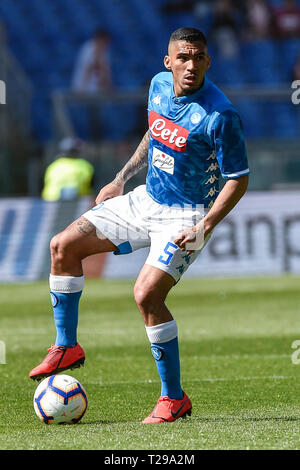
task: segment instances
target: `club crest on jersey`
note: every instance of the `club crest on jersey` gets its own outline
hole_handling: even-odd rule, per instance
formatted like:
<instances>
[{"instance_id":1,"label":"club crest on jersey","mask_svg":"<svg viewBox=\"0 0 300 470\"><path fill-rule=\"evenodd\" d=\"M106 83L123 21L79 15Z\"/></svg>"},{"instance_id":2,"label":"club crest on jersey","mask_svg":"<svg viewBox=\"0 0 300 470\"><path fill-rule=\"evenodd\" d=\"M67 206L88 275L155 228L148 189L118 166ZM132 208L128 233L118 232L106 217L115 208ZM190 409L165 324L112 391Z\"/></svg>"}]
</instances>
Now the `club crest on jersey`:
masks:
<instances>
[{"instance_id":1,"label":"club crest on jersey","mask_svg":"<svg viewBox=\"0 0 300 470\"><path fill-rule=\"evenodd\" d=\"M170 148L181 152L185 152L186 150L187 139L189 134L189 130L184 128L168 119L151 110L149 114L149 126L152 137Z\"/></svg>"},{"instance_id":2,"label":"club crest on jersey","mask_svg":"<svg viewBox=\"0 0 300 470\"><path fill-rule=\"evenodd\" d=\"M174 157L171 156L163 152L155 147L153 147L152 162L153 165L162 170L170 174L174 174Z\"/></svg>"},{"instance_id":3,"label":"club crest on jersey","mask_svg":"<svg viewBox=\"0 0 300 470\"><path fill-rule=\"evenodd\" d=\"M190 119L193 124L197 124L199 123L201 119L201 115L197 112L196 112L192 114Z\"/></svg>"}]
</instances>

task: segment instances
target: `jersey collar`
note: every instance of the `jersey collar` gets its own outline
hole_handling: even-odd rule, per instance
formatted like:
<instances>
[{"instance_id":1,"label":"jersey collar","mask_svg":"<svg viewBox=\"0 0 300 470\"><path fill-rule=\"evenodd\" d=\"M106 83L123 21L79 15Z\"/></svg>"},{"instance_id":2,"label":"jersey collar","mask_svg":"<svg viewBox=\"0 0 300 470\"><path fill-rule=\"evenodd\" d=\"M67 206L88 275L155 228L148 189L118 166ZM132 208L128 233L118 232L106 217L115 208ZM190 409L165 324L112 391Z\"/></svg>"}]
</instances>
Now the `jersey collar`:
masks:
<instances>
[{"instance_id":1,"label":"jersey collar","mask_svg":"<svg viewBox=\"0 0 300 470\"><path fill-rule=\"evenodd\" d=\"M208 87L209 80L205 77L204 76L204 81L202 86L195 92L192 94L187 95L179 97L176 96L174 91L174 87L172 84L172 88L171 97L174 102L178 104L184 104L189 103L194 101L202 95L204 94Z\"/></svg>"}]
</instances>

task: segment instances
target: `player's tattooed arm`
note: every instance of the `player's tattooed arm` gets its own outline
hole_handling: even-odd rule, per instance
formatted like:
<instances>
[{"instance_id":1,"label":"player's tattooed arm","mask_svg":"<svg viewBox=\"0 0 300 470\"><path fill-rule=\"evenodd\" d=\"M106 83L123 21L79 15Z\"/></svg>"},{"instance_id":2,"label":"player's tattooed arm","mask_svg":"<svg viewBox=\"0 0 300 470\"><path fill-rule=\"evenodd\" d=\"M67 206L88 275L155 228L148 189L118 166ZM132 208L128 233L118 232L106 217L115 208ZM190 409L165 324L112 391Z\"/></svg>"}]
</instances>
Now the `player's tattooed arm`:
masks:
<instances>
[{"instance_id":1,"label":"player's tattooed arm","mask_svg":"<svg viewBox=\"0 0 300 470\"><path fill-rule=\"evenodd\" d=\"M149 131L147 131L139 145L134 153L130 159L122 169L116 176L113 181L102 188L96 198L95 203L98 204L109 199L119 196L123 194L125 184L130 178L136 174L143 168L147 165L148 152L149 144Z\"/></svg>"},{"instance_id":2,"label":"player's tattooed arm","mask_svg":"<svg viewBox=\"0 0 300 470\"><path fill-rule=\"evenodd\" d=\"M113 183L117 185L122 185L126 183L130 178L136 174L147 165L148 152L149 144L149 131L147 131L144 136L133 155L130 159L122 169L116 176Z\"/></svg>"}]
</instances>

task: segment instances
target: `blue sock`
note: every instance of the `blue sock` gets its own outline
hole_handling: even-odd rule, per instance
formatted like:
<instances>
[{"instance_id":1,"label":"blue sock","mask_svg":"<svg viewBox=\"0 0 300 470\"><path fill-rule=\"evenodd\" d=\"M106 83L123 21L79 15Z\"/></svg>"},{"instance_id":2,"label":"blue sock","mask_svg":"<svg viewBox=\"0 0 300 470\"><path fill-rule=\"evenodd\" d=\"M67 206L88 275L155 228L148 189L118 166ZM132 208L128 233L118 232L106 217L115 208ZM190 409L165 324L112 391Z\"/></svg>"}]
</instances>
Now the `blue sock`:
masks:
<instances>
[{"instance_id":1,"label":"blue sock","mask_svg":"<svg viewBox=\"0 0 300 470\"><path fill-rule=\"evenodd\" d=\"M161 396L168 396L169 398L178 400L183 398L183 393L180 382L180 365L179 354L178 339L177 337L169 341L162 343L151 343L151 350L156 363L157 368L161 381Z\"/></svg>"},{"instance_id":2,"label":"blue sock","mask_svg":"<svg viewBox=\"0 0 300 470\"><path fill-rule=\"evenodd\" d=\"M78 310L78 306L82 291L74 293L70 293L50 292L51 300L53 308L54 320L57 334L56 336L55 345L60 345L70 347L76 345L77 341Z\"/></svg>"},{"instance_id":3,"label":"blue sock","mask_svg":"<svg viewBox=\"0 0 300 470\"><path fill-rule=\"evenodd\" d=\"M49 277L51 302L53 307L54 320L57 334L56 336L55 345L71 347L76 345L77 341L78 311L78 307L84 284L84 276L59 276L50 274L50 279Z\"/></svg>"}]
</instances>

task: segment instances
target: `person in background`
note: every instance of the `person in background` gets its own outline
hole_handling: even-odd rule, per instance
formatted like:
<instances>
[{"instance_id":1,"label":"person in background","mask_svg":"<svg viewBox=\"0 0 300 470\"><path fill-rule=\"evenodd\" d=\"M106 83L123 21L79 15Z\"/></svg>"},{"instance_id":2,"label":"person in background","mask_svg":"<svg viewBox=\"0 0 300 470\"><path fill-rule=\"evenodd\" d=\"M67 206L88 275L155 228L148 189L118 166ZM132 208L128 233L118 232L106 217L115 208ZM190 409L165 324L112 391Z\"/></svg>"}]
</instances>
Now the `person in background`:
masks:
<instances>
[{"instance_id":1,"label":"person in background","mask_svg":"<svg viewBox=\"0 0 300 470\"><path fill-rule=\"evenodd\" d=\"M239 50L240 31L239 24L239 12L231 0L215 0L213 7L213 19L209 35L211 40L217 47L219 56L225 59L231 59L238 56Z\"/></svg>"},{"instance_id":2,"label":"person in background","mask_svg":"<svg viewBox=\"0 0 300 470\"><path fill-rule=\"evenodd\" d=\"M71 86L72 90L76 92L106 92L112 89L112 85L110 55L110 46L111 38L108 32L102 29L97 29L92 38L85 42L80 48L73 74Z\"/></svg>"},{"instance_id":3,"label":"person in background","mask_svg":"<svg viewBox=\"0 0 300 470\"><path fill-rule=\"evenodd\" d=\"M273 26L273 13L271 8L269 4L266 0L247 0L247 15L246 15L248 26L248 30L247 35L249 40L256 40L268 38L270 37L272 32Z\"/></svg>"},{"instance_id":4,"label":"person in background","mask_svg":"<svg viewBox=\"0 0 300 470\"><path fill-rule=\"evenodd\" d=\"M49 165L45 172L44 181L44 186L42 192L42 198L46 201L73 200L84 196L92 195L92 183L94 172L94 168L92 164L83 158L80 158L83 142L79 139L71 137L66 137L59 143L59 154L57 159Z\"/></svg>"},{"instance_id":5,"label":"person in background","mask_svg":"<svg viewBox=\"0 0 300 470\"><path fill-rule=\"evenodd\" d=\"M115 125L114 120L112 123L110 117L112 113L111 105L100 98L105 98L114 91L114 86L112 78L111 61L111 49L110 51L111 38L110 34L99 27L95 32L92 38L85 42L80 48L75 65L71 82L71 91L78 95L85 95L86 101L81 104L80 110L81 116L86 115L88 132L86 138L95 142L104 139Z\"/></svg>"},{"instance_id":6,"label":"person in background","mask_svg":"<svg viewBox=\"0 0 300 470\"><path fill-rule=\"evenodd\" d=\"M284 39L300 37L300 8L295 0L284 0L279 8L275 9L274 14L274 22L275 36L280 39Z\"/></svg>"}]
</instances>

